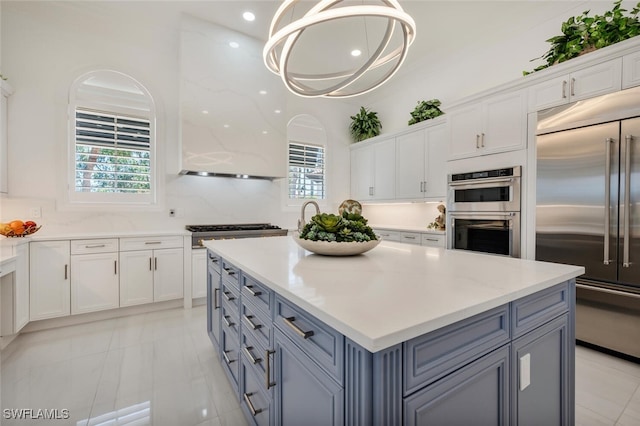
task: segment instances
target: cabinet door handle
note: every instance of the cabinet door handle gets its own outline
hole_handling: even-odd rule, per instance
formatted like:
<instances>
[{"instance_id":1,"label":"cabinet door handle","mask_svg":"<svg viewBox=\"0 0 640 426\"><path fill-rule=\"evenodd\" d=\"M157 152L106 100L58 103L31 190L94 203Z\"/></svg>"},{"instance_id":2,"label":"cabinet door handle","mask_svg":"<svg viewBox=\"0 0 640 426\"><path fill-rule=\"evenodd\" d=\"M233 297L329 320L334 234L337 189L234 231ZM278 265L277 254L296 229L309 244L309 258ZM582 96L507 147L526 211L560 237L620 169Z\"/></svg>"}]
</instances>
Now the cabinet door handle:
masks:
<instances>
[{"instance_id":1,"label":"cabinet door handle","mask_svg":"<svg viewBox=\"0 0 640 426\"><path fill-rule=\"evenodd\" d=\"M562 85L562 98L565 99L567 98L566 91L567 81L565 80L563 80Z\"/></svg>"},{"instance_id":2,"label":"cabinet door handle","mask_svg":"<svg viewBox=\"0 0 640 426\"><path fill-rule=\"evenodd\" d=\"M253 417L262 412L263 410L259 408L255 409L249 397L253 395L253 393L244 393L243 396L246 403Z\"/></svg>"},{"instance_id":3,"label":"cabinet door handle","mask_svg":"<svg viewBox=\"0 0 640 426\"><path fill-rule=\"evenodd\" d=\"M154 270L152 268L152 257L149 257L149 269L150 271Z\"/></svg>"},{"instance_id":4,"label":"cabinet door handle","mask_svg":"<svg viewBox=\"0 0 640 426\"><path fill-rule=\"evenodd\" d=\"M478 134L476 134L476 148L478 149L480 148L479 141L480 135Z\"/></svg>"},{"instance_id":5,"label":"cabinet door handle","mask_svg":"<svg viewBox=\"0 0 640 426\"><path fill-rule=\"evenodd\" d=\"M257 324L252 321L253 320L251 319L255 317L252 315L246 316L248 315L243 315L243 317L245 320L253 330L256 330L262 328L262 326L261 324Z\"/></svg>"},{"instance_id":6,"label":"cabinet door handle","mask_svg":"<svg viewBox=\"0 0 640 426\"><path fill-rule=\"evenodd\" d=\"M222 318L225 323L227 327L231 328L232 327L236 324L230 321L229 322L230 315L224 315Z\"/></svg>"},{"instance_id":7,"label":"cabinet door handle","mask_svg":"<svg viewBox=\"0 0 640 426\"><path fill-rule=\"evenodd\" d=\"M214 310L215 310L219 309L218 298L219 288L216 287L214 290Z\"/></svg>"},{"instance_id":8,"label":"cabinet door handle","mask_svg":"<svg viewBox=\"0 0 640 426\"><path fill-rule=\"evenodd\" d=\"M230 364L236 361L231 359L227 356L227 353L231 351L223 351L223 357L226 363L229 364Z\"/></svg>"},{"instance_id":9,"label":"cabinet door handle","mask_svg":"<svg viewBox=\"0 0 640 426\"><path fill-rule=\"evenodd\" d=\"M117 275L117 260L114 260L114 274Z\"/></svg>"},{"instance_id":10,"label":"cabinet door handle","mask_svg":"<svg viewBox=\"0 0 640 426\"><path fill-rule=\"evenodd\" d=\"M224 291L223 294L227 300L228 301L236 300L235 299L235 297L229 295L232 293L228 291Z\"/></svg>"},{"instance_id":11,"label":"cabinet door handle","mask_svg":"<svg viewBox=\"0 0 640 426\"><path fill-rule=\"evenodd\" d=\"M300 336L304 339L308 339L308 338L313 336L314 335L314 331L305 331L301 329L295 324L294 325L295 317L286 317L288 318L283 318L283 321Z\"/></svg>"},{"instance_id":12,"label":"cabinet door handle","mask_svg":"<svg viewBox=\"0 0 640 426\"><path fill-rule=\"evenodd\" d=\"M64 279L67 280L68 278L68 264L65 264L64 273Z\"/></svg>"},{"instance_id":13,"label":"cabinet door handle","mask_svg":"<svg viewBox=\"0 0 640 426\"><path fill-rule=\"evenodd\" d=\"M571 96L575 96L575 78L572 78L571 81L570 90L570 94Z\"/></svg>"},{"instance_id":14,"label":"cabinet door handle","mask_svg":"<svg viewBox=\"0 0 640 426\"><path fill-rule=\"evenodd\" d=\"M251 363L255 365L256 364L262 361L262 359L260 358L255 358L251 352L251 350L254 348L251 346L244 346L243 349L245 353L249 359Z\"/></svg>"},{"instance_id":15,"label":"cabinet door handle","mask_svg":"<svg viewBox=\"0 0 640 426\"><path fill-rule=\"evenodd\" d=\"M268 390L272 387L276 385L276 383L270 381L271 373L270 360L270 356L276 352L272 350L266 350L265 352L266 364L266 370L265 374L266 380L266 389Z\"/></svg>"},{"instance_id":16,"label":"cabinet door handle","mask_svg":"<svg viewBox=\"0 0 640 426\"><path fill-rule=\"evenodd\" d=\"M261 291L257 291L253 290L253 285L245 285L245 287L250 294L255 297L259 296L263 293Z\"/></svg>"},{"instance_id":17,"label":"cabinet door handle","mask_svg":"<svg viewBox=\"0 0 640 426\"><path fill-rule=\"evenodd\" d=\"M85 248L89 249L90 248L103 248L107 245L103 244L96 244L92 245L85 245Z\"/></svg>"},{"instance_id":18,"label":"cabinet door handle","mask_svg":"<svg viewBox=\"0 0 640 426\"><path fill-rule=\"evenodd\" d=\"M154 269L157 270L158 268L158 261L157 257L154 257Z\"/></svg>"}]
</instances>

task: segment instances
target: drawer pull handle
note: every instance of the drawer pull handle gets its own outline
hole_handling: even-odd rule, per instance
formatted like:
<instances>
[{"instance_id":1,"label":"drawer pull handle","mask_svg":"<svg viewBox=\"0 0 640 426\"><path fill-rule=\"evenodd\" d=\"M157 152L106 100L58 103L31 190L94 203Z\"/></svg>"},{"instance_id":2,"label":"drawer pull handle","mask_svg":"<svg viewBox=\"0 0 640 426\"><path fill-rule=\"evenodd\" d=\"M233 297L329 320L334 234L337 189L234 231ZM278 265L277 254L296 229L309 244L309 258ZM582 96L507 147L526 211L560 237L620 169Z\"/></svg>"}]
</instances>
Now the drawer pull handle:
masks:
<instances>
[{"instance_id":1,"label":"drawer pull handle","mask_svg":"<svg viewBox=\"0 0 640 426\"><path fill-rule=\"evenodd\" d=\"M313 336L314 335L314 331L305 331L301 329L295 324L294 325L295 317L289 317L287 318L283 318L283 321L291 328L300 336L304 339L308 339L308 338Z\"/></svg>"},{"instance_id":2,"label":"drawer pull handle","mask_svg":"<svg viewBox=\"0 0 640 426\"><path fill-rule=\"evenodd\" d=\"M214 291L214 310L215 310L219 309L218 298L219 288L215 288Z\"/></svg>"},{"instance_id":3,"label":"drawer pull handle","mask_svg":"<svg viewBox=\"0 0 640 426\"><path fill-rule=\"evenodd\" d=\"M259 408L255 409L249 397L253 395L253 393L244 393L243 395L244 399L247 404L250 411L253 417L262 412L263 410Z\"/></svg>"},{"instance_id":4,"label":"drawer pull handle","mask_svg":"<svg viewBox=\"0 0 640 426\"><path fill-rule=\"evenodd\" d=\"M93 245L85 245L85 248L89 249L92 248L103 248L107 246L104 244L95 244Z\"/></svg>"},{"instance_id":5,"label":"drawer pull handle","mask_svg":"<svg viewBox=\"0 0 640 426\"><path fill-rule=\"evenodd\" d=\"M248 315L243 315L243 316L245 320L253 330L256 330L261 328L262 326L261 324L257 324L252 321L252 317L253 318L255 317L252 315L246 316Z\"/></svg>"},{"instance_id":6,"label":"drawer pull handle","mask_svg":"<svg viewBox=\"0 0 640 426\"><path fill-rule=\"evenodd\" d=\"M211 255L209 255L209 259L214 263L218 263L219 259L218 258Z\"/></svg>"},{"instance_id":7,"label":"drawer pull handle","mask_svg":"<svg viewBox=\"0 0 640 426\"><path fill-rule=\"evenodd\" d=\"M438 242L440 240L431 238L426 238L427 242L428 241Z\"/></svg>"},{"instance_id":8,"label":"drawer pull handle","mask_svg":"<svg viewBox=\"0 0 640 426\"><path fill-rule=\"evenodd\" d=\"M162 242L160 241L148 241L144 243L146 244L144 245L153 245L162 244Z\"/></svg>"},{"instance_id":9,"label":"drawer pull handle","mask_svg":"<svg viewBox=\"0 0 640 426\"><path fill-rule=\"evenodd\" d=\"M229 295L232 293L228 291L224 291L223 294L228 302L229 301L235 300L235 297Z\"/></svg>"},{"instance_id":10,"label":"drawer pull handle","mask_svg":"<svg viewBox=\"0 0 640 426\"><path fill-rule=\"evenodd\" d=\"M255 297L259 296L263 293L261 291L257 291L253 290L253 285L245 285L245 287L250 294Z\"/></svg>"},{"instance_id":11,"label":"drawer pull handle","mask_svg":"<svg viewBox=\"0 0 640 426\"><path fill-rule=\"evenodd\" d=\"M223 268L226 273L226 274L231 276L236 274L237 273L229 268Z\"/></svg>"},{"instance_id":12,"label":"drawer pull handle","mask_svg":"<svg viewBox=\"0 0 640 426\"><path fill-rule=\"evenodd\" d=\"M231 364L232 363L236 361L228 358L227 354L229 352L231 351L223 351L223 357L225 361L227 364Z\"/></svg>"},{"instance_id":13,"label":"drawer pull handle","mask_svg":"<svg viewBox=\"0 0 640 426\"><path fill-rule=\"evenodd\" d=\"M225 321L226 326L230 328L236 325L235 324L235 323L229 321L230 315L224 315L223 318L224 323Z\"/></svg>"},{"instance_id":14,"label":"drawer pull handle","mask_svg":"<svg viewBox=\"0 0 640 426\"><path fill-rule=\"evenodd\" d=\"M251 363L255 365L256 364L262 361L262 359L260 358L256 358L252 355L251 350L254 348L251 346L245 346L243 349L245 353L249 359Z\"/></svg>"},{"instance_id":15,"label":"drawer pull handle","mask_svg":"<svg viewBox=\"0 0 640 426\"><path fill-rule=\"evenodd\" d=\"M265 374L266 380L266 389L268 390L272 387L276 385L276 383L270 381L271 372L269 371L271 370L270 363L270 356L276 352L272 350L267 350L265 351L266 363L266 370Z\"/></svg>"},{"instance_id":16,"label":"drawer pull handle","mask_svg":"<svg viewBox=\"0 0 640 426\"><path fill-rule=\"evenodd\" d=\"M404 236L405 239L409 239L414 240L417 238L414 236Z\"/></svg>"}]
</instances>

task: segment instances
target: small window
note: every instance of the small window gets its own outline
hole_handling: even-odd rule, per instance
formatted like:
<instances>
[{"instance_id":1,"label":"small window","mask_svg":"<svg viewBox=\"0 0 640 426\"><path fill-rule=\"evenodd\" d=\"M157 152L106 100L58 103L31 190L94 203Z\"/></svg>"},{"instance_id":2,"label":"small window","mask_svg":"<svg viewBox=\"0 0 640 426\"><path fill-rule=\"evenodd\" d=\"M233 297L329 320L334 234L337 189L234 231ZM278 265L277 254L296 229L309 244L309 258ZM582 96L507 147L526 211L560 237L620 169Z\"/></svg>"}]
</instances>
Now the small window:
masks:
<instances>
[{"instance_id":1,"label":"small window","mask_svg":"<svg viewBox=\"0 0 640 426\"><path fill-rule=\"evenodd\" d=\"M150 122L146 118L124 115L117 115L102 111L95 111L77 108L75 116L75 192L133 193L148 194L151 190L150 135Z\"/></svg>"},{"instance_id":2,"label":"small window","mask_svg":"<svg viewBox=\"0 0 640 426\"><path fill-rule=\"evenodd\" d=\"M126 74L109 70L96 70L83 75L76 80L70 89L69 116L69 142L68 193L69 201L74 204L102 206L106 204L130 206L134 204L149 206L156 203L157 183L155 136L155 109L152 97L142 85Z\"/></svg>"},{"instance_id":3,"label":"small window","mask_svg":"<svg viewBox=\"0 0 640 426\"><path fill-rule=\"evenodd\" d=\"M289 199L325 199L326 194L325 173L325 150L323 146L314 145L294 142L290 142L288 152L288 189Z\"/></svg>"}]
</instances>

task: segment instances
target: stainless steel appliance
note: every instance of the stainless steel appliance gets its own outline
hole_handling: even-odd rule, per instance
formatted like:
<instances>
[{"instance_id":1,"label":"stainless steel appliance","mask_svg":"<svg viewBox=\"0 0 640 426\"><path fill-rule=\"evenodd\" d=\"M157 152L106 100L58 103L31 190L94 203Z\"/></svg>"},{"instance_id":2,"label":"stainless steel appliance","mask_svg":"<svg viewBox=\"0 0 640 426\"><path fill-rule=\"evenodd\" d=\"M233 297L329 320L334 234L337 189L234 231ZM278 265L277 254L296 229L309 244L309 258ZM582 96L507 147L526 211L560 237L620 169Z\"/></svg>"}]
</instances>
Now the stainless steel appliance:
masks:
<instances>
[{"instance_id":1,"label":"stainless steel appliance","mask_svg":"<svg viewBox=\"0 0 640 426\"><path fill-rule=\"evenodd\" d=\"M612 120L616 97L607 97L549 110L539 114L537 152L536 259L585 266L586 273L577 279L576 336L578 340L636 358L640 357L640 112L633 118ZM597 123L598 114L593 111L606 107L608 120ZM638 105L637 91L634 104Z\"/></svg>"},{"instance_id":2,"label":"stainless steel appliance","mask_svg":"<svg viewBox=\"0 0 640 426\"><path fill-rule=\"evenodd\" d=\"M448 244L448 248L469 250L515 257L520 257L520 210L521 166L507 168L449 175Z\"/></svg>"},{"instance_id":3,"label":"stainless steel appliance","mask_svg":"<svg viewBox=\"0 0 640 426\"><path fill-rule=\"evenodd\" d=\"M251 238L277 236L283 236L287 235L287 230L267 223L256 223L252 224L204 225L186 225L186 229L192 233L192 249L204 248L203 242L206 240L223 239Z\"/></svg>"}]
</instances>

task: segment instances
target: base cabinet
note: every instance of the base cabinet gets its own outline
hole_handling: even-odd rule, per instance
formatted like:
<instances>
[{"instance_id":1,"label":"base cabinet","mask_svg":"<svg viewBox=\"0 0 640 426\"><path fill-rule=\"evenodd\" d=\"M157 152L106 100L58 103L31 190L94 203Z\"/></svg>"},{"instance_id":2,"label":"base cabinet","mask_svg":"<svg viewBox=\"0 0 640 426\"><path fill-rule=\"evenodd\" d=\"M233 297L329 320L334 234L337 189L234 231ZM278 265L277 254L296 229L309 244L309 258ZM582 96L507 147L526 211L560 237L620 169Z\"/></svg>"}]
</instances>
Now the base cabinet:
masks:
<instances>
[{"instance_id":1,"label":"base cabinet","mask_svg":"<svg viewBox=\"0 0 640 426\"><path fill-rule=\"evenodd\" d=\"M344 389L339 385L309 357L278 329L275 329L275 376L274 397L276 418L274 424L295 426L303 424L323 426L344 424Z\"/></svg>"},{"instance_id":2,"label":"base cabinet","mask_svg":"<svg viewBox=\"0 0 640 426\"><path fill-rule=\"evenodd\" d=\"M73 273L71 280L71 314L76 314L119 308L119 290L118 253L97 253L93 254L75 255L71 257L71 269Z\"/></svg>"},{"instance_id":3,"label":"base cabinet","mask_svg":"<svg viewBox=\"0 0 640 426\"><path fill-rule=\"evenodd\" d=\"M213 344L216 351L219 349L221 316L220 315L220 278L220 267L221 261L220 257L209 252L205 252L207 264L207 329L209 337Z\"/></svg>"},{"instance_id":4,"label":"base cabinet","mask_svg":"<svg viewBox=\"0 0 640 426\"><path fill-rule=\"evenodd\" d=\"M191 261L192 279L191 287L192 289L192 297L193 299L207 296L207 261L206 250L198 249L193 250Z\"/></svg>"},{"instance_id":5,"label":"base cabinet","mask_svg":"<svg viewBox=\"0 0 640 426\"><path fill-rule=\"evenodd\" d=\"M30 242L30 321L59 317L70 315L70 240L62 241Z\"/></svg>"},{"instance_id":6,"label":"base cabinet","mask_svg":"<svg viewBox=\"0 0 640 426\"><path fill-rule=\"evenodd\" d=\"M223 259L209 263L209 279L208 328L215 328L214 318L219 318L219 344L220 359L248 421L251 425L441 425L572 425L574 420L574 335L572 327L575 309L574 281L565 282L375 353L371 353ZM221 280L215 269L221 266ZM215 297L217 287L220 300Z\"/></svg>"}]
</instances>

